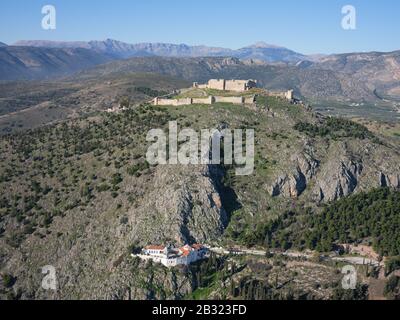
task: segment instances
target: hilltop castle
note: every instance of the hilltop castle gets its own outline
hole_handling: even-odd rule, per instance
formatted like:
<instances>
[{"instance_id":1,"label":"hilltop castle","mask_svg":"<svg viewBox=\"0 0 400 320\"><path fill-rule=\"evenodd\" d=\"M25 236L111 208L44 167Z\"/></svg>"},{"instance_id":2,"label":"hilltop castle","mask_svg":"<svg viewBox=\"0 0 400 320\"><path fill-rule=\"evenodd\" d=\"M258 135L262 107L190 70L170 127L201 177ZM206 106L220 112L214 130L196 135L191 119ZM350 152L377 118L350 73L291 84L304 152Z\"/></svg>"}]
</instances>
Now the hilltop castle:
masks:
<instances>
[{"instance_id":1,"label":"hilltop castle","mask_svg":"<svg viewBox=\"0 0 400 320\"><path fill-rule=\"evenodd\" d=\"M170 105L177 106L197 104L205 104L210 105L216 103L247 104L255 104L257 93L250 90L256 88L257 88L257 80L236 80L214 79L210 79L207 84L200 84L196 82L193 83L193 89L211 89L219 91L227 91L241 93L237 95L221 94L220 96L214 95L199 97L186 97L174 99L168 98L157 97L153 100L153 104L159 106L165 106ZM270 96L281 98L292 102L294 99L294 90L287 90L289 91L280 92L264 91ZM190 89L185 89L185 91L190 91Z\"/></svg>"}]
</instances>

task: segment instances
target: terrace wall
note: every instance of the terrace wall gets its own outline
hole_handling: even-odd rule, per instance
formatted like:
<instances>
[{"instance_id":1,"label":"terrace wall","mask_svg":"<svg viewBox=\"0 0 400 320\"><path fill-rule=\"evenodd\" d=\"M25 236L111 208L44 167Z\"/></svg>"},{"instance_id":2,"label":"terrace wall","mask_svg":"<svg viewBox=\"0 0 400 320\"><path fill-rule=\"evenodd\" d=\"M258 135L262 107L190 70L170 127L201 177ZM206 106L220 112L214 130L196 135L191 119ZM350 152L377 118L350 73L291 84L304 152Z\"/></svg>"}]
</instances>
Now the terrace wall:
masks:
<instances>
[{"instance_id":1,"label":"terrace wall","mask_svg":"<svg viewBox=\"0 0 400 320\"><path fill-rule=\"evenodd\" d=\"M154 105L165 106L178 106L196 104L200 104L211 105L215 103L220 103L243 104L251 104L255 103L255 96L248 97L238 96L229 97L223 96L211 96L203 98L188 98L176 99L154 98Z\"/></svg>"},{"instance_id":2,"label":"terrace wall","mask_svg":"<svg viewBox=\"0 0 400 320\"><path fill-rule=\"evenodd\" d=\"M218 103L226 103L239 104L243 104L245 101L244 97L230 97L216 96L215 98L215 102Z\"/></svg>"},{"instance_id":3,"label":"terrace wall","mask_svg":"<svg viewBox=\"0 0 400 320\"><path fill-rule=\"evenodd\" d=\"M215 98L212 96L210 96L206 98L193 98L192 100L192 104L206 104L210 105L214 103L215 102Z\"/></svg>"}]
</instances>

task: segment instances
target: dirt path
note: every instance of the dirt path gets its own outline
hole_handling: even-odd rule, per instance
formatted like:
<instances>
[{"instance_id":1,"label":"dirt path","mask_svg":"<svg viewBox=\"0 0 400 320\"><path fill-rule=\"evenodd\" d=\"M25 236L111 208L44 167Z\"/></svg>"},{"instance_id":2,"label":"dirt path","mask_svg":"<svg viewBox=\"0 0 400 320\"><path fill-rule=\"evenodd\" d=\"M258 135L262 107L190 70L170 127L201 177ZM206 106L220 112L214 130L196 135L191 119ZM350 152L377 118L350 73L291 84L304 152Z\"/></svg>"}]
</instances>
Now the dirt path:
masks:
<instances>
[{"instance_id":1,"label":"dirt path","mask_svg":"<svg viewBox=\"0 0 400 320\"><path fill-rule=\"evenodd\" d=\"M369 300L386 300L385 296L384 295L384 290L386 281L381 279L371 279L369 282Z\"/></svg>"}]
</instances>

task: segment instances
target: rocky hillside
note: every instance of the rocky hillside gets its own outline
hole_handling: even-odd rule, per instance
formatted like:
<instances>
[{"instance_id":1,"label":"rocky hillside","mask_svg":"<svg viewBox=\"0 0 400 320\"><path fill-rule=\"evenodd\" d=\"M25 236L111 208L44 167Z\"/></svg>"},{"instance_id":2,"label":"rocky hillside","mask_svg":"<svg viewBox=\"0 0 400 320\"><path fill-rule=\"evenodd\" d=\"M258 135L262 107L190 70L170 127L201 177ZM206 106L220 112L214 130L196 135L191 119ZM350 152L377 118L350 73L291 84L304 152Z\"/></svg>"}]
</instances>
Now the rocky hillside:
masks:
<instances>
[{"instance_id":1,"label":"rocky hillside","mask_svg":"<svg viewBox=\"0 0 400 320\"><path fill-rule=\"evenodd\" d=\"M295 66L266 64L256 60L243 61L236 58L166 58L158 57L134 58L122 61L115 61L78 74L76 78L96 77L111 73L124 72L152 72L176 76L192 81L205 81L211 78L245 78L256 79L262 87L275 90L294 89L297 96L321 103L325 102L350 104L354 102L370 104L383 103L384 99L397 100L398 72L398 52L390 54L377 54L375 59L368 58L368 54L362 55L362 63L349 57L348 62L339 64L340 56L332 56L324 59L322 63L303 62Z\"/></svg>"},{"instance_id":2,"label":"rocky hillside","mask_svg":"<svg viewBox=\"0 0 400 320\"><path fill-rule=\"evenodd\" d=\"M63 297L110 297L113 291L104 291L107 285L98 280L118 268L119 264L125 260L130 246L168 242L180 244L191 242L207 242L220 238L227 223L227 213L222 206L219 192L221 175L220 170L206 167L183 167L178 170L170 167L148 167L143 156L145 152L144 134L151 128L162 124L170 118L167 112L144 108L121 115L106 115L48 128L22 135L24 142L15 136L4 138L2 145L10 158L23 156L20 163L22 171L13 166L22 175L39 174L34 178L26 180L26 185L14 184L9 165L3 168L0 181L21 191L17 205L9 196L2 197L1 240L1 269L13 270L20 280L14 287L21 289L25 298L42 296L44 292L37 292L34 284L37 280L36 269L45 261L60 268L63 275L60 285L64 288L70 288L65 291ZM43 168L49 175L43 179L35 168L38 163L47 163L47 169ZM50 150L53 143L58 144L57 150ZM93 267L82 272L85 265ZM27 268L25 262L27 258L31 267ZM7 211L15 206L16 212ZM63 177L64 173L69 176L66 181Z\"/></svg>"},{"instance_id":3,"label":"rocky hillside","mask_svg":"<svg viewBox=\"0 0 400 320\"><path fill-rule=\"evenodd\" d=\"M318 64L313 67L332 71L343 75L343 86L346 91L354 90L355 82L360 86L364 85L366 89L373 92L376 96L383 98L400 98L400 51L387 53L374 52L368 53L356 53L335 55L322 58ZM352 76L346 81L345 76Z\"/></svg>"},{"instance_id":4,"label":"rocky hillside","mask_svg":"<svg viewBox=\"0 0 400 320\"><path fill-rule=\"evenodd\" d=\"M91 50L76 48L61 49L47 48L19 47L13 46L0 46L0 80L19 80L42 79L58 77L69 75L73 73L96 65L105 63L111 60L111 57L105 54L95 52Z\"/></svg>"},{"instance_id":5,"label":"rocky hillside","mask_svg":"<svg viewBox=\"0 0 400 320\"><path fill-rule=\"evenodd\" d=\"M239 59L235 58L175 58L153 57L142 57L138 58L134 58L121 61L114 61L97 67L90 70L83 71L71 77L78 80L95 78L111 74L116 75L120 73L134 73L138 72L143 73L154 73L172 76L185 79L191 81L199 80L200 81L206 81L225 72L230 72L234 68L242 68L246 69L245 65Z\"/></svg>"},{"instance_id":6,"label":"rocky hillside","mask_svg":"<svg viewBox=\"0 0 400 320\"><path fill-rule=\"evenodd\" d=\"M121 102L128 101L135 103L152 100L156 95L163 95L179 88L190 86L190 82L170 77L154 74L118 74L100 78L94 78L83 81L68 80L60 81L48 81L4 82L0 84L0 135L18 131L22 131L69 118L75 118L85 114L96 112L100 110L104 111L110 108L118 107Z\"/></svg>"},{"instance_id":7,"label":"rocky hillside","mask_svg":"<svg viewBox=\"0 0 400 320\"><path fill-rule=\"evenodd\" d=\"M1 154L0 183L3 193L0 198L0 269L3 279L0 283L0 297L31 299L56 298L60 299L121 298L145 299L162 298L180 299L192 294L198 297L225 296L237 297L247 293L248 275L266 267L272 275L264 293L273 298L286 281L275 274L283 267L282 262L248 263L231 266L214 262L197 270L166 270L158 266L143 264L130 257L132 249L149 244L180 244L197 242L213 244L246 242L263 225L287 212L309 207L318 212L319 205L380 186L399 188L400 160L398 141L375 134L362 126L346 120L325 118L300 105L292 105L280 99L260 96L255 106L247 107L226 104L161 107L132 104L130 109L120 113L98 112L41 128L2 137L0 141ZM177 120L180 127L190 127L197 130L208 128L254 128L256 135L255 172L250 176L235 176L232 166L150 166L144 158L149 143L144 140L149 129L167 127L170 120ZM56 266L59 284L57 293L40 290L42 275L39 270L46 265ZM287 269L297 270L300 280L306 281L304 267L327 281L335 270L287 263ZM322 298L332 295L332 286L327 282L324 291L315 294L309 281L295 294ZM198 290L201 283L210 290Z\"/></svg>"}]
</instances>

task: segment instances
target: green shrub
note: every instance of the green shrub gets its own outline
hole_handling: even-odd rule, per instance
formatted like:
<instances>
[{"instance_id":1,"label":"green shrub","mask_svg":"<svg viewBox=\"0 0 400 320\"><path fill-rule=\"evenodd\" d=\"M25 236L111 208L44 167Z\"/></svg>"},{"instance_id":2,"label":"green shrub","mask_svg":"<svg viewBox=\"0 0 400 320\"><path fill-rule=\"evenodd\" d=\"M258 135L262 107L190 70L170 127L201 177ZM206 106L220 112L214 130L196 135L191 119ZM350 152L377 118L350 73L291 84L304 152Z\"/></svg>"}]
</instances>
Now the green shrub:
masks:
<instances>
[{"instance_id":1,"label":"green shrub","mask_svg":"<svg viewBox=\"0 0 400 320\"><path fill-rule=\"evenodd\" d=\"M137 174L144 170L148 169L150 167L148 162L147 161L139 163L127 168L127 173L132 176L134 175L137 176Z\"/></svg>"},{"instance_id":2,"label":"green shrub","mask_svg":"<svg viewBox=\"0 0 400 320\"><path fill-rule=\"evenodd\" d=\"M385 286L384 293L387 298L392 299L398 299L400 295L400 277L396 276L393 276L389 278Z\"/></svg>"},{"instance_id":3,"label":"green shrub","mask_svg":"<svg viewBox=\"0 0 400 320\"><path fill-rule=\"evenodd\" d=\"M395 271L400 269L400 257L393 257L386 262L385 267L385 271L386 275L388 275Z\"/></svg>"},{"instance_id":4,"label":"green shrub","mask_svg":"<svg viewBox=\"0 0 400 320\"><path fill-rule=\"evenodd\" d=\"M169 93L162 91L154 90L150 88L146 87L136 87L134 90L137 92L144 94L150 97L156 97L163 96Z\"/></svg>"},{"instance_id":5,"label":"green shrub","mask_svg":"<svg viewBox=\"0 0 400 320\"><path fill-rule=\"evenodd\" d=\"M110 188L110 185L106 184L101 184L97 186L96 185L96 190L99 192L104 192L110 190L111 186Z\"/></svg>"},{"instance_id":6,"label":"green shrub","mask_svg":"<svg viewBox=\"0 0 400 320\"><path fill-rule=\"evenodd\" d=\"M2 276L3 284L6 288L10 288L14 285L16 280L12 275L8 274L3 274Z\"/></svg>"},{"instance_id":7,"label":"green shrub","mask_svg":"<svg viewBox=\"0 0 400 320\"><path fill-rule=\"evenodd\" d=\"M119 184L123 181L123 179L120 173L117 173L113 175L111 180L111 184L114 186L118 185Z\"/></svg>"},{"instance_id":8,"label":"green shrub","mask_svg":"<svg viewBox=\"0 0 400 320\"><path fill-rule=\"evenodd\" d=\"M312 137L324 137L329 136L332 138L343 138L345 137L361 139L372 139L376 141L375 137L366 127L362 125L347 119L337 118L332 117L328 119L322 123L318 125L304 122L297 123L294 127L295 130L305 133Z\"/></svg>"}]
</instances>

